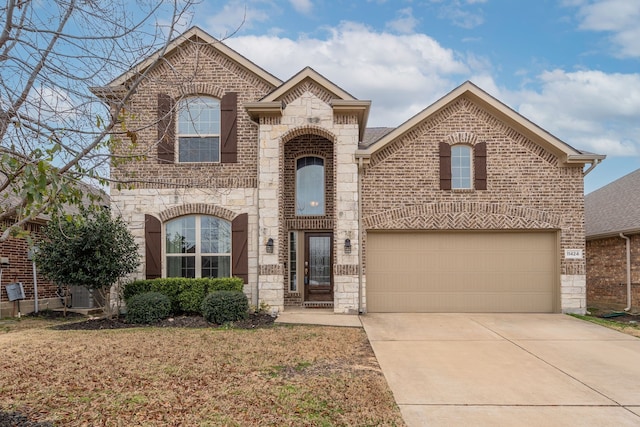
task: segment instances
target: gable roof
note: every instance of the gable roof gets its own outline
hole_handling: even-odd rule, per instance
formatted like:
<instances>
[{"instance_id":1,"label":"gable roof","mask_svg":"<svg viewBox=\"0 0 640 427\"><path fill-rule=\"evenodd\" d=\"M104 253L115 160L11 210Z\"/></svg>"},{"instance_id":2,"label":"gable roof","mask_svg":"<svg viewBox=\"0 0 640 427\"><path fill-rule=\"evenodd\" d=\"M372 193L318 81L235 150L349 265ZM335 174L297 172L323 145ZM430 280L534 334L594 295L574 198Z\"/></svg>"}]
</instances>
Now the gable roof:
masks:
<instances>
[{"instance_id":1,"label":"gable roof","mask_svg":"<svg viewBox=\"0 0 640 427\"><path fill-rule=\"evenodd\" d=\"M596 163L606 157L605 156L578 150L557 138L487 93L471 82L467 81L417 114L395 129L365 148L358 150L356 157L368 158L374 153L408 132L434 114L445 108L460 97L466 97L485 108L493 115L535 142L557 155L562 162L577 164Z\"/></svg>"},{"instance_id":2,"label":"gable roof","mask_svg":"<svg viewBox=\"0 0 640 427\"><path fill-rule=\"evenodd\" d=\"M308 81L312 82L328 92L332 97L330 104L334 112L349 113L356 114L358 118L359 128L359 137L361 141L364 137L366 125L368 118L371 101L363 101L357 99L323 76L312 68L307 66L295 75L268 94L259 101L255 102L245 103L244 106L252 120L256 120L261 115L280 115L284 106L282 101L286 94Z\"/></svg>"},{"instance_id":3,"label":"gable roof","mask_svg":"<svg viewBox=\"0 0 640 427\"><path fill-rule=\"evenodd\" d=\"M620 233L631 234L640 233L640 169L639 169L585 196L585 229L587 239L616 236Z\"/></svg>"},{"instance_id":4,"label":"gable roof","mask_svg":"<svg viewBox=\"0 0 640 427\"><path fill-rule=\"evenodd\" d=\"M162 48L136 65L128 71L122 74L107 85L106 88L113 88L122 86L133 77L143 72L148 68L156 64L158 59L167 56L184 44L191 40L198 39L253 73L254 74L275 87L281 85L282 81L257 65L198 27L194 26L168 43L166 49ZM92 91L97 92L105 88L92 88Z\"/></svg>"}]
</instances>

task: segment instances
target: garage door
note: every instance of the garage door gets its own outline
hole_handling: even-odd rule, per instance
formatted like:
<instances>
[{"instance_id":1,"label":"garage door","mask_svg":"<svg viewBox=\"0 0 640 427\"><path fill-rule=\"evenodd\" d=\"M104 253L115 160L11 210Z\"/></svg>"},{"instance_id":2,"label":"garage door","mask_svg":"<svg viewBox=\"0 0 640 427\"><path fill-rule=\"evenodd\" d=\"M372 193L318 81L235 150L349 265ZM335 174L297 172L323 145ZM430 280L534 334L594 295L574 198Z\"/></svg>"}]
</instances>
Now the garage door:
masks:
<instances>
[{"instance_id":1,"label":"garage door","mask_svg":"<svg viewBox=\"0 0 640 427\"><path fill-rule=\"evenodd\" d=\"M366 289L367 311L372 312L554 312L557 305L558 262L556 236L555 232L443 232L383 233L369 232L367 237L366 256Z\"/></svg>"}]
</instances>

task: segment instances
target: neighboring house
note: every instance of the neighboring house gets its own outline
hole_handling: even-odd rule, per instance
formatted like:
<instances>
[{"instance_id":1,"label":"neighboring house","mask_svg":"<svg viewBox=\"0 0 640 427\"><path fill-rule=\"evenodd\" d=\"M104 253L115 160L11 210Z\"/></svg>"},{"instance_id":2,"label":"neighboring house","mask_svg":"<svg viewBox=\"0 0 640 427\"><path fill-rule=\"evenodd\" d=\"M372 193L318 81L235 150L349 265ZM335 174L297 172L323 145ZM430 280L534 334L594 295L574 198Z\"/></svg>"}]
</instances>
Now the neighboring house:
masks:
<instances>
[{"instance_id":1,"label":"neighboring house","mask_svg":"<svg viewBox=\"0 0 640 427\"><path fill-rule=\"evenodd\" d=\"M18 304L9 301L6 285L18 282L22 283L25 299L20 301L20 311L22 315L35 311L35 293L33 269L33 262L30 258L29 253L30 246L26 237L11 237L0 243L0 256L8 258L9 267L3 267L0 286L0 317L10 317L18 314ZM62 308L63 304L61 296L65 294L54 284L44 278L40 273L36 272L36 279L38 298L38 310ZM94 307L94 299L86 288L74 287L69 290L70 297L66 302L76 308L89 308ZM21 228L29 233L29 237L36 243L43 238L43 229L51 218L47 215L41 214ZM104 192L92 187L87 186L86 190L100 195L104 199L100 201L105 207L109 205L108 197ZM10 193L2 200L2 204L15 205L17 197ZM0 224L0 229L5 229L13 224L10 220ZM76 214L80 211L75 207L67 207L66 212Z\"/></svg>"},{"instance_id":2,"label":"neighboring house","mask_svg":"<svg viewBox=\"0 0 640 427\"><path fill-rule=\"evenodd\" d=\"M245 292L252 303L265 302L277 311L290 307L330 307L341 313L400 311L421 312L585 312L585 260L565 257L565 249L584 250L583 173L586 164L595 165L603 156L583 152L563 143L468 81L395 129L366 128L371 101L360 101L309 67L283 82L197 28L192 28L168 46L162 61L147 69L160 54L137 65L133 71L94 91L106 98L122 93L134 72L147 71L147 77L130 100L127 129L140 129L134 153L146 158L112 168L111 178L139 180L132 188L111 189L112 210L122 214L142 248L143 265L135 277L200 276L239 276L245 281Z\"/></svg>"},{"instance_id":3,"label":"neighboring house","mask_svg":"<svg viewBox=\"0 0 640 427\"><path fill-rule=\"evenodd\" d=\"M602 308L630 308L627 291L630 285L631 304L637 308L640 302L640 169L631 173L589 194L585 198L586 260L587 258L587 301L590 306Z\"/></svg>"}]
</instances>

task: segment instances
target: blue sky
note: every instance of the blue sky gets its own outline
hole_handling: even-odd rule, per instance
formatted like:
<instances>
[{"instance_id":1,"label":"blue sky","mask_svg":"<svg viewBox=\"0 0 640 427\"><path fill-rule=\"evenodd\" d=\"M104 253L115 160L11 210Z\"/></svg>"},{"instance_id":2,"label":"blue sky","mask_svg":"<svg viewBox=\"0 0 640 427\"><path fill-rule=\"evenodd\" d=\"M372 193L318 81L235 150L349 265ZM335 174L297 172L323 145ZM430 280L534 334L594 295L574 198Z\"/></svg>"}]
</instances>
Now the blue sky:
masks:
<instances>
[{"instance_id":1,"label":"blue sky","mask_svg":"<svg viewBox=\"0 0 640 427\"><path fill-rule=\"evenodd\" d=\"M310 66L356 97L373 101L368 126L397 126L466 80L470 80L534 122L576 148L607 155L607 159L585 178L585 192L590 192L640 167L640 0L261 0L203 1L195 10L192 21L215 37L222 38L238 29L225 43L284 81L306 66Z\"/></svg>"}]
</instances>

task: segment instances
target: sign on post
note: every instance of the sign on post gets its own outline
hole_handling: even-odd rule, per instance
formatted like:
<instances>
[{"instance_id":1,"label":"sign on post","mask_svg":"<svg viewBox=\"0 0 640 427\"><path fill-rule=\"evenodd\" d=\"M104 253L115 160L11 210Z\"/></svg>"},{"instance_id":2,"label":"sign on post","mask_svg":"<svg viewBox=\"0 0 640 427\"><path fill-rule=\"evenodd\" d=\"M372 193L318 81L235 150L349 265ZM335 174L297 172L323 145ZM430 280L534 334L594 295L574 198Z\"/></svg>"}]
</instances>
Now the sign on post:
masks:
<instances>
[{"instance_id":1,"label":"sign on post","mask_svg":"<svg viewBox=\"0 0 640 427\"><path fill-rule=\"evenodd\" d=\"M23 287L21 282L14 283L10 283L5 286L7 293L9 301L15 301L25 299L25 295Z\"/></svg>"}]
</instances>

